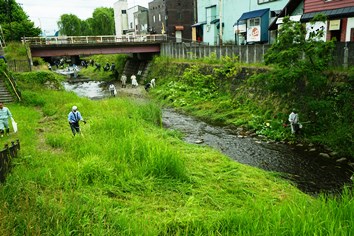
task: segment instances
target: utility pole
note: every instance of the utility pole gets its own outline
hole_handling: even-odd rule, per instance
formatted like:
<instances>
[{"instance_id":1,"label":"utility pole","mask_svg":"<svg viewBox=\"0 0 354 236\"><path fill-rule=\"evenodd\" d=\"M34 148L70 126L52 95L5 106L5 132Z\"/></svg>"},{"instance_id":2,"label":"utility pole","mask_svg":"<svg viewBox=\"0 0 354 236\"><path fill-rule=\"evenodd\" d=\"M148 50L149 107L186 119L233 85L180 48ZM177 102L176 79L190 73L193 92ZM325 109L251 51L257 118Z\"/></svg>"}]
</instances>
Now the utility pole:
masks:
<instances>
[{"instance_id":1,"label":"utility pole","mask_svg":"<svg viewBox=\"0 0 354 236\"><path fill-rule=\"evenodd\" d=\"M223 43L223 31L222 22L223 24L222 19L222 0L219 0L219 45L221 46Z\"/></svg>"}]
</instances>

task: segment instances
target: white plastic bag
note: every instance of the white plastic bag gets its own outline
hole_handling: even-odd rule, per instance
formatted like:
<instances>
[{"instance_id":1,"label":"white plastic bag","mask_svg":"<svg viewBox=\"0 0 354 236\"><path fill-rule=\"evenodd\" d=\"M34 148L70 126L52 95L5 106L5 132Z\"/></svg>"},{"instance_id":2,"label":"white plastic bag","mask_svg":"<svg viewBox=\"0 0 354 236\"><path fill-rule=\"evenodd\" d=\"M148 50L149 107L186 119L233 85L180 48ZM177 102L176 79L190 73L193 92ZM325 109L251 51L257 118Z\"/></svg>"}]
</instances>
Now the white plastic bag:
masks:
<instances>
[{"instance_id":1,"label":"white plastic bag","mask_svg":"<svg viewBox=\"0 0 354 236\"><path fill-rule=\"evenodd\" d=\"M117 95L117 91L115 87L114 90L114 95Z\"/></svg>"},{"instance_id":2,"label":"white plastic bag","mask_svg":"<svg viewBox=\"0 0 354 236\"><path fill-rule=\"evenodd\" d=\"M11 118L13 130L15 134L18 130L17 124L13 118Z\"/></svg>"}]
</instances>

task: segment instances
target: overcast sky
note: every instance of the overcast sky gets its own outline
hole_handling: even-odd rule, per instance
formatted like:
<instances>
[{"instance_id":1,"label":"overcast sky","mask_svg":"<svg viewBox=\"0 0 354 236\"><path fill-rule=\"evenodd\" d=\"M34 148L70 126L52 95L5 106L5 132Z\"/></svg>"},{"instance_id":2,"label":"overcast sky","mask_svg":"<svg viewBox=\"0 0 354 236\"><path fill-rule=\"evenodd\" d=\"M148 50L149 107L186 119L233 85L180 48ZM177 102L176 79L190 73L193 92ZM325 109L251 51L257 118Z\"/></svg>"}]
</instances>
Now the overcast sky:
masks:
<instances>
[{"instance_id":1,"label":"overcast sky","mask_svg":"<svg viewBox=\"0 0 354 236\"><path fill-rule=\"evenodd\" d=\"M80 18L80 19L85 20L90 17L92 17L92 14L95 8L104 7L112 7L117 0L16 0L16 2L20 4L26 13L35 24L35 26L42 28L47 35L53 35L58 30L57 23L61 15L66 14L73 14ZM128 7L131 7L137 5L148 7L148 2L153 0L128 0Z\"/></svg>"}]
</instances>

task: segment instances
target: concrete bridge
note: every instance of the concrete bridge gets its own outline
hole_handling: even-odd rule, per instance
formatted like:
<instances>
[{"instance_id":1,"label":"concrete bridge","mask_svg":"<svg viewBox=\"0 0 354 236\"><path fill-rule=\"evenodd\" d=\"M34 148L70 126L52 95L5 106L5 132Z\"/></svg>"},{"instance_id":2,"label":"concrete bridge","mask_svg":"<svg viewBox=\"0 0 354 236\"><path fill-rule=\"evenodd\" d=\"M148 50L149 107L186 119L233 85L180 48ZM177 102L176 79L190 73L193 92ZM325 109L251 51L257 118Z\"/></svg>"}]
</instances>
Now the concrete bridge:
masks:
<instances>
[{"instance_id":1,"label":"concrete bridge","mask_svg":"<svg viewBox=\"0 0 354 236\"><path fill-rule=\"evenodd\" d=\"M139 35L137 36L126 36L122 38L118 38L115 36L70 36L48 37L24 37L22 40L23 43L27 43L29 45L32 57L49 57L72 56L82 56L102 54L156 54L160 53L160 44L167 41L167 35Z\"/></svg>"}]
</instances>

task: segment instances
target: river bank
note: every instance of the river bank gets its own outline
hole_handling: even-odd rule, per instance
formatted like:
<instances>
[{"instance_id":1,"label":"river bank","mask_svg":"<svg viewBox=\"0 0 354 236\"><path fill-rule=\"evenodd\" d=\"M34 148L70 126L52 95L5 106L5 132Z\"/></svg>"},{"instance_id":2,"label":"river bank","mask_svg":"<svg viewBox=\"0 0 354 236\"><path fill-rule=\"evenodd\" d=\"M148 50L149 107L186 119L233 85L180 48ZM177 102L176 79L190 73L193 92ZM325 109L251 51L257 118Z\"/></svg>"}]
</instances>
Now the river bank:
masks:
<instances>
[{"instance_id":1,"label":"river bank","mask_svg":"<svg viewBox=\"0 0 354 236\"><path fill-rule=\"evenodd\" d=\"M162 123L165 128L180 131L183 135L183 140L191 144L206 145L215 148L237 162L270 171L277 172L284 178L290 180L301 190L308 194L315 195L320 193L335 194L341 193L345 185L351 185L352 181L350 180L353 170L346 162L346 160L337 160L323 155L325 150L320 150L314 145L307 145L300 143L277 142L268 140L266 137L244 129L230 126L221 126L209 124L187 115L166 107L162 109ZM110 96L108 89L109 84L114 84L117 89L117 97L124 97L135 98L145 102L151 99L150 94L144 90L143 85L133 88L129 85L123 89L118 81L102 82L99 83L93 81L84 83L77 83L76 87L66 88L83 97L83 93L91 99L114 98Z\"/></svg>"}]
</instances>

